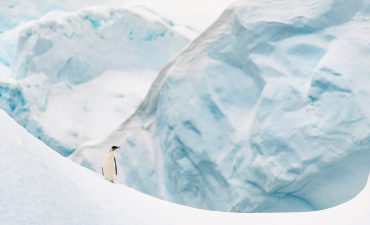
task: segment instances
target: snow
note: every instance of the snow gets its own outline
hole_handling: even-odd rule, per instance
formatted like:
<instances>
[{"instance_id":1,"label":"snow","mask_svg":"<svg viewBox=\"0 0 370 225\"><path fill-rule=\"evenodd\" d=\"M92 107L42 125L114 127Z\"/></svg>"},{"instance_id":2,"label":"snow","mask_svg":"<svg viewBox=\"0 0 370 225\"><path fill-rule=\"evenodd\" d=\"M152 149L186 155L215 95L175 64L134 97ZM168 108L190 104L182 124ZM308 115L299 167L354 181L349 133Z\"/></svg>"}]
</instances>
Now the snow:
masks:
<instances>
[{"instance_id":1,"label":"snow","mask_svg":"<svg viewBox=\"0 0 370 225\"><path fill-rule=\"evenodd\" d=\"M183 27L178 26L142 7L111 8L100 7L86 9L76 12L52 12L40 18L3 33L0 37L0 63L6 68L4 74L0 74L0 101L5 102L0 107L10 113L12 117L25 127L33 134L63 155L68 155L82 145L102 139L118 127L120 122L130 116L141 102L160 69L190 41L192 32ZM12 80L12 85L8 84L8 80Z\"/></svg>"},{"instance_id":2,"label":"snow","mask_svg":"<svg viewBox=\"0 0 370 225\"><path fill-rule=\"evenodd\" d=\"M240 1L228 8L215 23L195 40L161 71L144 101L136 112L105 140L98 144L86 146L78 150L71 158L77 162L99 172L99 163L106 149L113 145L121 146L118 157L119 169L124 172L118 177L120 182L141 191L173 202L206 209L243 212L305 211L329 208L350 200L364 187L370 166L370 93L368 89L370 65L367 61L370 56L369 35L370 2L365 0L347 1L321 1L317 0L293 1Z\"/></svg>"},{"instance_id":3,"label":"snow","mask_svg":"<svg viewBox=\"0 0 370 225\"><path fill-rule=\"evenodd\" d=\"M0 196L1 200L0 209L0 220L2 224L22 225L26 224L31 225L46 224L59 225L102 224L111 225L115 224L156 225L221 224L227 223L237 225L246 223L253 225L291 225L299 223L303 225L310 224L325 225L329 224L344 225L356 224L361 225L367 225L370 218L368 213L370 193L370 182L364 191L354 199L345 204L331 209L308 213L243 214L214 212L191 208L166 202L146 195L124 186L111 184L92 172L64 158L31 135L14 121L4 112L0 110L0 168L1 172L0 177Z\"/></svg>"}]
</instances>

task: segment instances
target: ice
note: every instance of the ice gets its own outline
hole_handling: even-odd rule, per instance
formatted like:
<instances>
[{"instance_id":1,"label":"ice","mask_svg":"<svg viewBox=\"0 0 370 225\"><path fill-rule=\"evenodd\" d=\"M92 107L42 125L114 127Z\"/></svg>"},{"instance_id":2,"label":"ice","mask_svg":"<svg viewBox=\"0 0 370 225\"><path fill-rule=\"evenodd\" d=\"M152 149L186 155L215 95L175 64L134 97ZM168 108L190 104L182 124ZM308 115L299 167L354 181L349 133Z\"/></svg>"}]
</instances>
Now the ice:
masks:
<instances>
[{"instance_id":1,"label":"ice","mask_svg":"<svg viewBox=\"0 0 370 225\"><path fill-rule=\"evenodd\" d=\"M6 32L0 36L0 64L6 68L0 78L0 101L5 102L0 107L5 110L22 125L38 138L63 155L69 155L77 148L88 143L100 140L109 135L122 121L130 116L141 102L160 69L189 42L194 33L163 18L142 7L120 8L100 7L85 9L73 13L65 12L52 12L41 18L27 23ZM12 85L7 84L12 79Z\"/></svg>"},{"instance_id":2,"label":"ice","mask_svg":"<svg viewBox=\"0 0 370 225\"><path fill-rule=\"evenodd\" d=\"M0 3L0 33L5 32L30 20L38 19L45 14L51 11L57 10L70 11L76 11L84 7L92 6L102 4L102 2L95 0L81 0L77 1L71 0L60 0L56 1L50 0L30 0L26 1L8 0L2 0ZM122 1L116 0L108 0L104 1L105 5L122 5Z\"/></svg>"},{"instance_id":3,"label":"ice","mask_svg":"<svg viewBox=\"0 0 370 225\"><path fill-rule=\"evenodd\" d=\"M158 70L180 49L188 42L188 38L176 32L176 28L173 29L171 24L159 17L151 15L149 11L139 7L125 9L88 9L75 13L54 12L35 22L23 28L19 35L18 46L13 67L18 78L23 78L34 73L45 73L54 81L67 81L73 84L83 83L94 78L107 70L134 70L139 67L145 70ZM49 63L44 62L49 58Z\"/></svg>"},{"instance_id":4,"label":"ice","mask_svg":"<svg viewBox=\"0 0 370 225\"><path fill-rule=\"evenodd\" d=\"M118 179L122 183L149 194L178 203L201 208L226 211L249 212L302 211L323 209L335 206L351 199L364 187L369 172L370 160L370 93L369 89L370 53L369 1L321 1L317 0L293 1L241 1L228 8L215 23L195 40L160 72L149 93L135 114L106 139L99 144L87 146L78 150L71 158L96 171L100 171L100 164L104 151L114 144L122 146L118 157L119 168L123 173Z\"/></svg>"},{"instance_id":5,"label":"ice","mask_svg":"<svg viewBox=\"0 0 370 225\"><path fill-rule=\"evenodd\" d=\"M37 19L48 12L57 10L66 11L76 11L83 8L88 7L104 6L119 7L130 5L141 5L149 8L161 15L171 19L174 23L186 25L196 29L198 31L202 31L208 27L222 12L226 8L236 0L230 0L204 1L190 0L184 1L154 0L107 0L103 1L99 0L57 0L30 0L26 1L10 0L2 0L0 3L0 33L6 31L22 24L30 20ZM212 7L209 6L211 2Z\"/></svg>"}]
</instances>

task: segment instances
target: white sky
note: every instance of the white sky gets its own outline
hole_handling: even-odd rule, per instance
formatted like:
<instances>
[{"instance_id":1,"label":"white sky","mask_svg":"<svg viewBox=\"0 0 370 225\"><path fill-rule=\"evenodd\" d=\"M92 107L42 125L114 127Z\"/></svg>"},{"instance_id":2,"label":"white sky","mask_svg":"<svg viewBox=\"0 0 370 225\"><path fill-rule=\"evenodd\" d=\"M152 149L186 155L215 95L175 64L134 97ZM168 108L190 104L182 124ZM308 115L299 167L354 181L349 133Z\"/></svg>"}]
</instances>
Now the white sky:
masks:
<instances>
[{"instance_id":1,"label":"white sky","mask_svg":"<svg viewBox=\"0 0 370 225\"><path fill-rule=\"evenodd\" d=\"M188 25L200 31L205 29L214 22L223 11L236 0L128 0L128 4L133 4L145 6L155 11L161 15L168 18L173 20L176 23L184 25Z\"/></svg>"}]
</instances>

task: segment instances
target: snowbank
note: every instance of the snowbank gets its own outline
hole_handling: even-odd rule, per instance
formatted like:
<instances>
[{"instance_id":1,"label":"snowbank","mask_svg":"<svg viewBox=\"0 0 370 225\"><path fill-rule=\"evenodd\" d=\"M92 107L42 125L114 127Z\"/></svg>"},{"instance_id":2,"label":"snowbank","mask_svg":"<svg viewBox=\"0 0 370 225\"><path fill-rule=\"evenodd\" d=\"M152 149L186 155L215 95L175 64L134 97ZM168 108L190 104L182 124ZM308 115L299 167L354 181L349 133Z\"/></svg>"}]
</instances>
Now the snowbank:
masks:
<instances>
[{"instance_id":1,"label":"snowbank","mask_svg":"<svg viewBox=\"0 0 370 225\"><path fill-rule=\"evenodd\" d=\"M370 53L369 1L322 1L316 0L298 1L241 1L228 8L216 22L161 71L144 102L134 115L102 143L80 149L72 158L78 162L97 171L104 151L114 144L121 146L119 158L120 169L125 172L120 178L121 182L142 191L174 202L207 209L248 212L273 211L302 211L322 209L334 206L349 200L359 192L365 184L370 164L370 93L369 89Z\"/></svg>"},{"instance_id":2,"label":"snowbank","mask_svg":"<svg viewBox=\"0 0 370 225\"><path fill-rule=\"evenodd\" d=\"M23 128L16 123L4 112L0 110L0 171L0 178L3 182L0 182L0 220L2 224L22 225L26 224L31 225L47 224L58 225L79 225L83 224L96 225L100 224L111 225L119 224L152 225L166 225L211 224L218 225L231 224L235 225L247 223L253 225L283 225L298 224L347 225L353 224L364 225L368 224L369 218L368 210L370 202L370 184L357 198L346 204L329 210L311 213L277 214L240 214L213 212L194 209L170 203L145 195L123 186L110 184L94 173L62 157L31 135Z\"/></svg>"}]
</instances>

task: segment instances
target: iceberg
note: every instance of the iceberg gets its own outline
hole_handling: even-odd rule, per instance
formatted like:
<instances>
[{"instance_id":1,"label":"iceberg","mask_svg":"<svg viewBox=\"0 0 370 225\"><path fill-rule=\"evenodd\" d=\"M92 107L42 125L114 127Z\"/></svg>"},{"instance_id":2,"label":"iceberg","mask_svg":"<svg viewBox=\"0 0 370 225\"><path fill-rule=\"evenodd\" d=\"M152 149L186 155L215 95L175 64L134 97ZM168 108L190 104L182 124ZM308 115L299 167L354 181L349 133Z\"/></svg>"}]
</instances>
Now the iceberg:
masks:
<instances>
[{"instance_id":1,"label":"iceberg","mask_svg":"<svg viewBox=\"0 0 370 225\"><path fill-rule=\"evenodd\" d=\"M219 19L162 69L143 102L135 113L107 138L100 143L86 146L77 150L71 157L75 161L99 173L104 152L112 145L122 146L118 158L119 170L124 173L118 178L120 182L148 194L174 202L200 208L223 211L248 212L307 211L329 208L350 200L365 186L370 166L370 63L369 26L370 2L365 0L346 1L342 0L321 1L317 0L294 1L288 0L281 1L265 0L261 1L239 1L226 10Z\"/></svg>"},{"instance_id":2,"label":"iceberg","mask_svg":"<svg viewBox=\"0 0 370 225\"><path fill-rule=\"evenodd\" d=\"M165 19L142 7L115 8L103 7L86 9L76 12L52 12L37 20L31 21L5 33L0 36L0 64L6 68L4 73L0 75L0 101L6 103L0 105L6 111L22 125L34 135L64 156L71 154L75 149L87 143L102 139L114 130L121 121L129 117L141 102L160 69L190 41L193 31L177 25Z\"/></svg>"}]
</instances>

